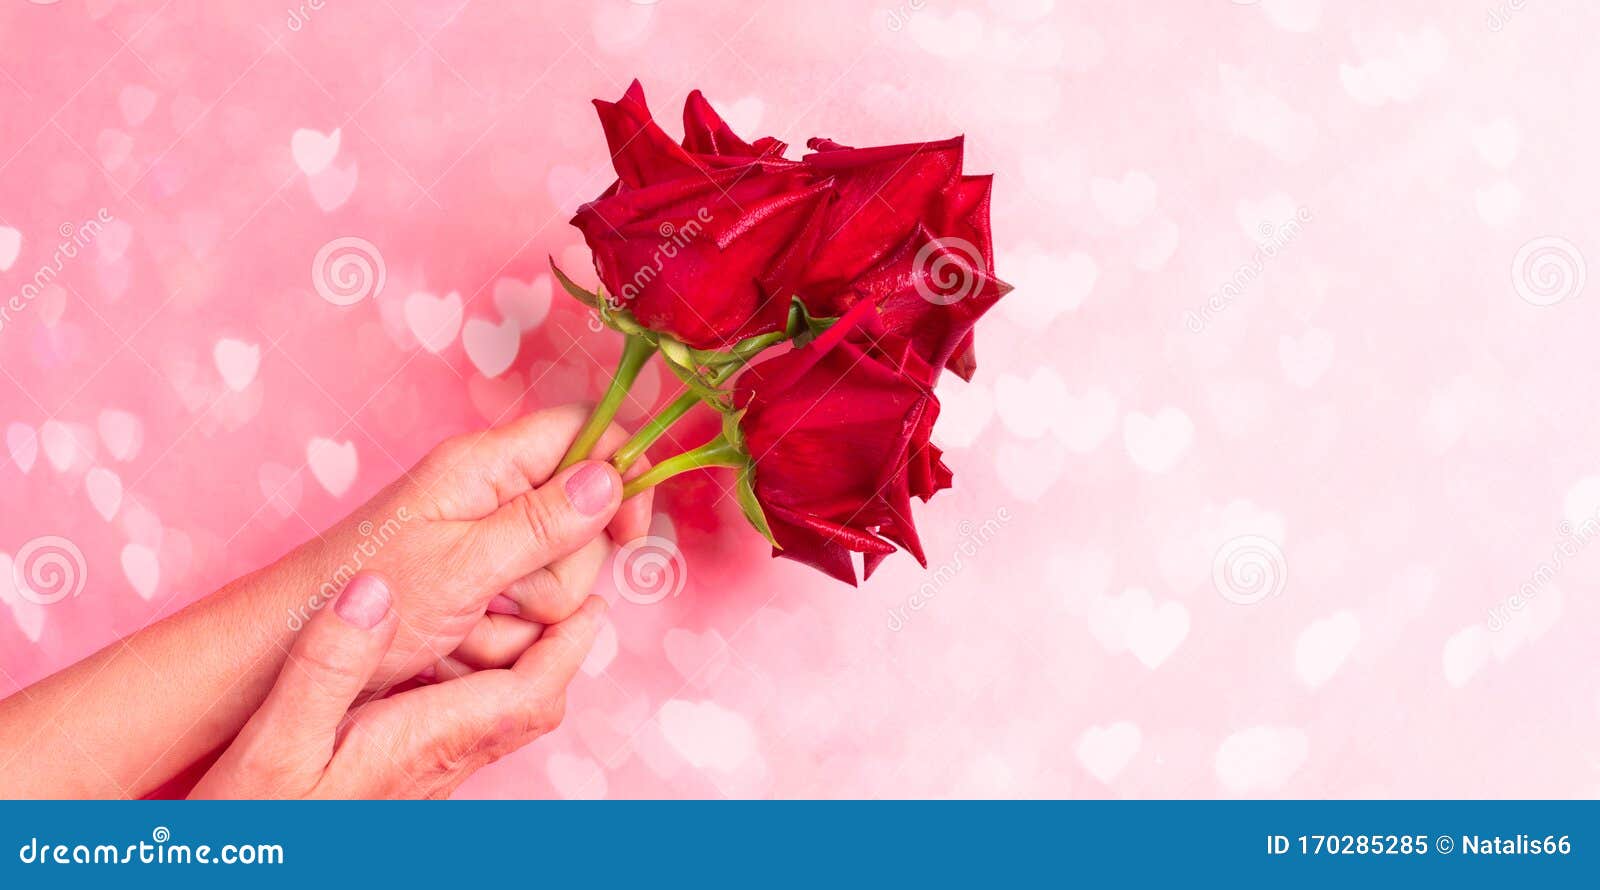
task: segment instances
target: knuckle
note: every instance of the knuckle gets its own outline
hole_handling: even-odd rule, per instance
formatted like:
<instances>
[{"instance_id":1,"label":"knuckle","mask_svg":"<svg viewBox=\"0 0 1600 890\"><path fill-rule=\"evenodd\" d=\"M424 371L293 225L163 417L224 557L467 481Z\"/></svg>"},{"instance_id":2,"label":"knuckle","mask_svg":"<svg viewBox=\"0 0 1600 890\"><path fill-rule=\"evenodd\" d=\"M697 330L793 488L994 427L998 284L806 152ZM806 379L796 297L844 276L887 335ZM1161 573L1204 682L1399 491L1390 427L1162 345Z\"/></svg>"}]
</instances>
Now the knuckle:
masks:
<instances>
[{"instance_id":1,"label":"knuckle","mask_svg":"<svg viewBox=\"0 0 1600 890\"><path fill-rule=\"evenodd\" d=\"M444 473L463 460L471 449L471 441L463 436L454 436L445 439L438 443L425 455L420 463L420 468L433 474Z\"/></svg>"},{"instance_id":2,"label":"knuckle","mask_svg":"<svg viewBox=\"0 0 1600 890\"><path fill-rule=\"evenodd\" d=\"M282 754L264 745L253 741L244 745L239 751L233 765L236 777L252 786L259 787L267 783L273 777L283 771Z\"/></svg>"},{"instance_id":3,"label":"knuckle","mask_svg":"<svg viewBox=\"0 0 1600 890\"><path fill-rule=\"evenodd\" d=\"M541 568L516 582L514 596L523 610L522 617L535 622L549 624L558 622L568 616L576 605L574 593L567 590L561 578L551 568Z\"/></svg>"},{"instance_id":4,"label":"knuckle","mask_svg":"<svg viewBox=\"0 0 1600 890\"><path fill-rule=\"evenodd\" d=\"M566 709L566 696L564 691L558 693L538 695L530 702L528 713L528 731L531 736L541 736L555 730L564 720Z\"/></svg>"},{"instance_id":5,"label":"knuckle","mask_svg":"<svg viewBox=\"0 0 1600 890\"><path fill-rule=\"evenodd\" d=\"M429 732L425 730L414 730L421 738L417 746L418 754L417 770L424 776L444 776L476 768L477 746L474 739L469 738L458 732Z\"/></svg>"},{"instance_id":6,"label":"knuckle","mask_svg":"<svg viewBox=\"0 0 1600 890\"><path fill-rule=\"evenodd\" d=\"M549 549L559 540L561 525L559 517L546 498L540 496L535 492L519 499L526 532L533 546L538 549Z\"/></svg>"},{"instance_id":7,"label":"knuckle","mask_svg":"<svg viewBox=\"0 0 1600 890\"><path fill-rule=\"evenodd\" d=\"M364 682L365 678L351 655L342 647L308 647L295 654L294 662L297 667L311 675L318 682L343 685L358 682Z\"/></svg>"}]
</instances>

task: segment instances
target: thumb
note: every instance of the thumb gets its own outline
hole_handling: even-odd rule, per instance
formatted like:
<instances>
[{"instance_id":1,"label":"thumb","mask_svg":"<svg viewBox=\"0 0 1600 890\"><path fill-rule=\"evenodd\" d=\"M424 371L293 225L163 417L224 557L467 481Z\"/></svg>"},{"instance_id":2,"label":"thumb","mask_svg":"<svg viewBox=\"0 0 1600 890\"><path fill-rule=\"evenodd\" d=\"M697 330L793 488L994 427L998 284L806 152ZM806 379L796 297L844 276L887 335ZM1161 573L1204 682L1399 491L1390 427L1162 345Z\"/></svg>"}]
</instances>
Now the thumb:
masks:
<instances>
[{"instance_id":1,"label":"thumb","mask_svg":"<svg viewBox=\"0 0 1600 890\"><path fill-rule=\"evenodd\" d=\"M392 596L386 580L377 574L359 573L352 578L330 608L323 609L310 620L298 636L272 690L253 719L250 731L278 737L281 741L313 746L325 755L320 763L326 763L342 720L375 671L395 634L399 619L391 607Z\"/></svg>"},{"instance_id":2,"label":"thumb","mask_svg":"<svg viewBox=\"0 0 1600 890\"><path fill-rule=\"evenodd\" d=\"M603 461L583 461L559 474L540 487L520 495L472 525L469 553L475 564L474 576L482 578L485 589L497 592L517 580L575 551L602 532L620 505L622 482L616 470Z\"/></svg>"}]
</instances>

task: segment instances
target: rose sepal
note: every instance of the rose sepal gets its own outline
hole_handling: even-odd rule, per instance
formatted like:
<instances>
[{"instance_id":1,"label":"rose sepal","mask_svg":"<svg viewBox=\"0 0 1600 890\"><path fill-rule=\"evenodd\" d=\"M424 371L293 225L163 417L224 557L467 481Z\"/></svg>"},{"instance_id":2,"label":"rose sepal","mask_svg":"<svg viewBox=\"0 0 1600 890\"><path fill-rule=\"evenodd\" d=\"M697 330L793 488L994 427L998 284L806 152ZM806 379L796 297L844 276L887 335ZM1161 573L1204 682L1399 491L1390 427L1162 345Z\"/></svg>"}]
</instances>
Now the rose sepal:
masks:
<instances>
[{"instance_id":1,"label":"rose sepal","mask_svg":"<svg viewBox=\"0 0 1600 890\"><path fill-rule=\"evenodd\" d=\"M553 258L549 256L549 264L555 278L566 292L590 308L598 310L602 300L597 293L589 291L578 285L557 266Z\"/></svg>"},{"instance_id":2,"label":"rose sepal","mask_svg":"<svg viewBox=\"0 0 1600 890\"><path fill-rule=\"evenodd\" d=\"M737 469L735 485L735 497L745 518L775 549L783 549L775 537L754 489L755 462L745 447L739 422L744 412L740 410L724 414L722 437L745 456L745 463Z\"/></svg>"}]
</instances>

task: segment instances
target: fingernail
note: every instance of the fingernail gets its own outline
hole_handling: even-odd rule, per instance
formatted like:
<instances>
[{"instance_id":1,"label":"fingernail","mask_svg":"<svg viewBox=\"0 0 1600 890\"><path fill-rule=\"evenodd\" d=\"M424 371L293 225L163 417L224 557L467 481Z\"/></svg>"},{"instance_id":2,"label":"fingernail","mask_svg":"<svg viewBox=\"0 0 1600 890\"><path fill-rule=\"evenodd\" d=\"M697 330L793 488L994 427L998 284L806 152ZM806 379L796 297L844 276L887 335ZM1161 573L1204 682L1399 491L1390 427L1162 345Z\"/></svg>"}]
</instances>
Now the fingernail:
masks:
<instances>
[{"instance_id":1,"label":"fingernail","mask_svg":"<svg viewBox=\"0 0 1600 890\"><path fill-rule=\"evenodd\" d=\"M370 574L359 574L351 580L334 605L334 610L345 622L362 629L371 629L382 620L389 610L391 597L387 586L380 577Z\"/></svg>"},{"instance_id":2,"label":"fingernail","mask_svg":"<svg viewBox=\"0 0 1600 890\"><path fill-rule=\"evenodd\" d=\"M610 506L615 493L616 486L613 473L597 462L587 462L579 466L566 481L565 486L569 501L581 514L593 516L602 513Z\"/></svg>"},{"instance_id":3,"label":"fingernail","mask_svg":"<svg viewBox=\"0 0 1600 890\"><path fill-rule=\"evenodd\" d=\"M519 613L520 609L516 601L504 594L496 594L489 602L486 608L486 612L496 614L515 615Z\"/></svg>"}]
</instances>

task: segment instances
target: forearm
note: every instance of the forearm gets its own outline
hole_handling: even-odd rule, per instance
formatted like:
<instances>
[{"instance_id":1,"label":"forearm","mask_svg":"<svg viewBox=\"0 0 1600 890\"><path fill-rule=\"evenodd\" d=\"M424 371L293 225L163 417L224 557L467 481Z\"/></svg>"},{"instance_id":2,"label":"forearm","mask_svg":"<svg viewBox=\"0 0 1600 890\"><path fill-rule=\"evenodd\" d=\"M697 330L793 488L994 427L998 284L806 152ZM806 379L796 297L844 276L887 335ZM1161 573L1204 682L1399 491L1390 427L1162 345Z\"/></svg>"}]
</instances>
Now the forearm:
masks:
<instances>
[{"instance_id":1,"label":"forearm","mask_svg":"<svg viewBox=\"0 0 1600 890\"><path fill-rule=\"evenodd\" d=\"M0 797L141 797L233 737L265 697L294 637L288 617L320 561L311 544L268 567L238 580L181 611L0 702L0 756L10 760L0 771Z\"/></svg>"}]
</instances>

